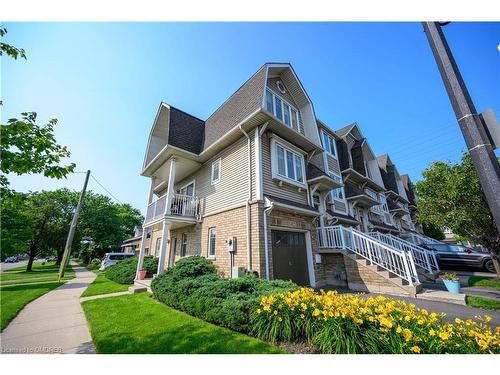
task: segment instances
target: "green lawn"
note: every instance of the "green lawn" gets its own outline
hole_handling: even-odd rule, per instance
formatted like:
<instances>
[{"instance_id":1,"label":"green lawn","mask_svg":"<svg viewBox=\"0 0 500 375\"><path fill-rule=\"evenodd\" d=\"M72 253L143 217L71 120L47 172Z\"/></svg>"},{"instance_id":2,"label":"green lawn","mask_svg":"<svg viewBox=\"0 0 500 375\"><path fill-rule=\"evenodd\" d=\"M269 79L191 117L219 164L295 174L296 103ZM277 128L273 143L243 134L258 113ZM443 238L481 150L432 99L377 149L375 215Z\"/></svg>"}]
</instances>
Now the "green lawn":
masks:
<instances>
[{"instance_id":1,"label":"green lawn","mask_svg":"<svg viewBox=\"0 0 500 375\"><path fill-rule=\"evenodd\" d=\"M466 301L467 305L472 307L476 307L484 309L495 310L500 310L500 301L496 299L489 298L476 296L467 296Z\"/></svg>"},{"instance_id":2,"label":"green lawn","mask_svg":"<svg viewBox=\"0 0 500 375\"><path fill-rule=\"evenodd\" d=\"M108 279L103 275L98 275L94 282L90 284L88 288L83 292L82 297L98 295L118 292L127 291L129 286L127 285L120 284Z\"/></svg>"},{"instance_id":3,"label":"green lawn","mask_svg":"<svg viewBox=\"0 0 500 375\"><path fill-rule=\"evenodd\" d=\"M471 276L469 279L469 286L480 287L489 287L493 288L500 289L500 281L499 279L495 279L483 277L475 276Z\"/></svg>"},{"instance_id":4,"label":"green lawn","mask_svg":"<svg viewBox=\"0 0 500 375\"><path fill-rule=\"evenodd\" d=\"M284 353L277 348L257 339L216 326L173 309L156 301L150 297L148 293L142 293L131 295L106 298L87 301L82 303L89 324L94 345L99 353L192 353L262 354L273 353Z\"/></svg>"},{"instance_id":5,"label":"green lawn","mask_svg":"<svg viewBox=\"0 0 500 375\"><path fill-rule=\"evenodd\" d=\"M3 330L25 305L51 290L54 289L63 284L62 282L48 282L44 283L22 285L2 286L0 289L0 304L1 330Z\"/></svg>"},{"instance_id":6,"label":"green lawn","mask_svg":"<svg viewBox=\"0 0 500 375\"><path fill-rule=\"evenodd\" d=\"M21 266L6 270L0 274L0 282L21 280L26 279L30 279L36 281L45 281L56 280L60 266L56 266L54 262L50 262L42 265L41 263L35 263L31 272L26 272L26 266ZM65 275L65 279L74 277L74 272L69 264L66 269Z\"/></svg>"}]
</instances>

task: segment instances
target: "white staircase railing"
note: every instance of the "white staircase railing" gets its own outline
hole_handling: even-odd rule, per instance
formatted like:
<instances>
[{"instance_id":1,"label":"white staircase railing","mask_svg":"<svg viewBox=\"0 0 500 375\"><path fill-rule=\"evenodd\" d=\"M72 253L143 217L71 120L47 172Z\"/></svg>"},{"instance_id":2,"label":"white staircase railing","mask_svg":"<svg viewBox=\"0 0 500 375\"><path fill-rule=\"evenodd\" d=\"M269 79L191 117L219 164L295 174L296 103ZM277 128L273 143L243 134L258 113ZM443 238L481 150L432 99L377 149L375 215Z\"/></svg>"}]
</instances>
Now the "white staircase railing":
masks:
<instances>
[{"instance_id":1,"label":"white staircase railing","mask_svg":"<svg viewBox=\"0 0 500 375\"><path fill-rule=\"evenodd\" d=\"M404 251L410 251L413 256L415 264L430 273L434 271L439 271L439 268L434 252L428 250L391 234L385 234L378 232L372 232L367 234L371 236L371 237L383 242L392 247Z\"/></svg>"},{"instance_id":2,"label":"white staircase railing","mask_svg":"<svg viewBox=\"0 0 500 375\"><path fill-rule=\"evenodd\" d=\"M347 249L366 259L372 264L376 265L390 272L407 281L411 285L419 282L417 273L413 257L410 251L396 249L364 233L350 227L336 226L318 228L319 248L328 248Z\"/></svg>"},{"instance_id":3,"label":"white staircase railing","mask_svg":"<svg viewBox=\"0 0 500 375\"><path fill-rule=\"evenodd\" d=\"M415 245L428 244L438 244L443 243L430 237L424 235L413 233L405 233L404 235L406 240L415 244Z\"/></svg>"}]
</instances>

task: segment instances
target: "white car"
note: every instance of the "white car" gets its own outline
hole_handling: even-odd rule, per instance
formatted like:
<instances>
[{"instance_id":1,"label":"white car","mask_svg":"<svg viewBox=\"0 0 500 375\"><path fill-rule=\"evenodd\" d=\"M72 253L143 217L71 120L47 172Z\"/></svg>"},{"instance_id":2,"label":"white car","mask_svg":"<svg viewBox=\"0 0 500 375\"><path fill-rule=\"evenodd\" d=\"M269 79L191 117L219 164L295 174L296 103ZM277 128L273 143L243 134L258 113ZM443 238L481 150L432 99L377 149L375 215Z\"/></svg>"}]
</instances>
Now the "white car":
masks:
<instances>
[{"instance_id":1,"label":"white car","mask_svg":"<svg viewBox=\"0 0 500 375\"><path fill-rule=\"evenodd\" d=\"M130 258L135 256L135 254L133 253L106 253L101 263L100 269L98 270L103 271L110 266L111 266L117 263L122 260Z\"/></svg>"}]
</instances>

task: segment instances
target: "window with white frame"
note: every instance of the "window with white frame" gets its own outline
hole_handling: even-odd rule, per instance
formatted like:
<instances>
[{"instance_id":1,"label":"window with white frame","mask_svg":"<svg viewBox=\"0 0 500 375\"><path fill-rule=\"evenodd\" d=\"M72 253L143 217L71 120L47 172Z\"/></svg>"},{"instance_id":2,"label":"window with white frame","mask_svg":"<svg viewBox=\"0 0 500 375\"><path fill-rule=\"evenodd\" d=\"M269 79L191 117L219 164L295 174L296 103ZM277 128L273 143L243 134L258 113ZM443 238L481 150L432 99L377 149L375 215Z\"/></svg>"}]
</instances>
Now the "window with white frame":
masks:
<instances>
[{"instance_id":1,"label":"window with white frame","mask_svg":"<svg viewBox=\"0 0 500 375\"><path fill-rule=\"evenodd\" d=\"M336 152L335 139L331 136L325 132L322 132L323 138L323 146L327 153L336 157Z\"/></svg>"},{"instance_id":2,"label":"window with white frame","mask_svg":"<svg viewBox=\"0 0 500 375\"><path fill-rule=\"evenodd\" d=\"M212 162L211 175L211 185L213 185L219 182L220 178L220 176L221 170L220 172L221 166L221 158L218 159Z\"/></svg>"},{"instance_id":3,"label":"window with white frame","mask_svg":"<svg viewBox=\"0 0 500 375\"><path fill-rule=\"evenodd\" d=\"M180 255L181 257L185 257L186 256L187 248L187 235L186 233L182 233L181 238L181 250Z\"/></svg>"},{"instance_id":4,"label":"window with white frame","mask_svg":"<svg viewBox=\"0 0 500 375\"><path fill-rule=\"evenodd\" d=\"M292 105L287 102L281 97L270 90L266 88L266 101L265 99L266 110L271 113L285 123L289 127L299 132L299 112Z\"/></svg>"},{"instance_id":5,"label":"window with white frame","mask_svg":"<svg viewBox=\"0 0 500 375\"><path fill-rule=\"evenodd\" d=\"M157 238L155 246L155 257L159 257L161 244L161 237L160 237L158 238Z\"/></svg>"},{"instance_id":6,"label":"window with white frame","mask_svg":"<svg viewBox=\"0 0 500 375\"><path fill-rule=\"evenodd\" d=\"M282 179L301 185L305 185L304 180L304 176L305 172L304 167L304 159L303 155L280 143L273 141L273 155L275 162L274 175Z\"/></svg>"},{"instance_id":7,"label":"window with white frame","mask_svg":"<svg viewBox=\"0 0 500 375\"><path fill-rule=\"evenodd\" d=\"M331 191L331 195L332 199L339 200L343 200L344 198L344 188L342 187L338 187L340 188L332 189ZM332 173L330 176L333 180L341 184L343 183L342 179L341 177L337 175Z\"/></svg>"},{"instance_id":8,"label":"window with white frame","mask_svg":"<svg viewBox=\"0 0 500 375\"><path fill-rule=\"evenodd\" d=\"M216 228L214 227L208 229L208 257L215 257L216 253Z\"/></svg>"},{"instance_id":9,"label":"window with white frame","mask_svg":"<svg viewBox=\"0 0 500 375\"><path fill-rule=\"evenodd\" d=\"M386 196L382 193L383 194L379 194L379 201L381 202L380 206L381 206L383 211L385 212L389 212L388 206L387 203Z\"/></svg>"}]
</instances>

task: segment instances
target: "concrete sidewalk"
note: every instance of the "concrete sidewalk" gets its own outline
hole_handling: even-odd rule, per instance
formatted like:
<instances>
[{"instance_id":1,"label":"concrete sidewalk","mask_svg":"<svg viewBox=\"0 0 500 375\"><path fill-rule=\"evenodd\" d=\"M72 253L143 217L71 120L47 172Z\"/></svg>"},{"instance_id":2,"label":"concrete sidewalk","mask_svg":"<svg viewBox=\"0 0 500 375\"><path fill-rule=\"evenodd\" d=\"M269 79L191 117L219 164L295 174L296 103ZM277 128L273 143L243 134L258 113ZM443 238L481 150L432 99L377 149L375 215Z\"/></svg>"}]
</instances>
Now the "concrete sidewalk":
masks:
<instances>
[{"instance_id":1,"label":"concrete sidewalk","mask_svg":"<svg viewBox=\"0 0 500 375\"><path fill-rule=\"evenodd\" d=\"M79 266L73 266L75 273L75 278L56 289L51 291L27 305L0 335L0 341L1 352L5 354L10 353L95 353L95 349L92 343L85 316L80 304L80 296L90 283L96 278L95 274Z\"/></svg>"}]
</instances>

